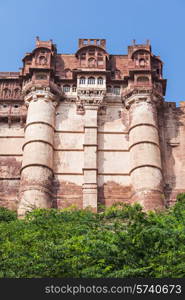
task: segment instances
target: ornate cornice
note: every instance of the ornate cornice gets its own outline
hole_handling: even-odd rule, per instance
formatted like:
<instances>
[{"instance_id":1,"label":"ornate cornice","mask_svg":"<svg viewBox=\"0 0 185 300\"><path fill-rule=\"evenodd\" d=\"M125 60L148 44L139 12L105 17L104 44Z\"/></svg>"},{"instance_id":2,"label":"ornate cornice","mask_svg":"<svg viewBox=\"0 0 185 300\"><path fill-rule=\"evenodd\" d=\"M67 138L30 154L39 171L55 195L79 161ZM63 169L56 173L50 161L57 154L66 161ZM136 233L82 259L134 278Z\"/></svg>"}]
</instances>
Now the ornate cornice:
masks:
<instances>
[{"instance_id":1,"label":"ornate cornice","mask_svg":"<svg viewBox=\"0 0 185 300\"><path fill-rule=\"evenodd\" d=\"M122 100L126 108L129 109L132 104L141 102L145 102L149 103L154 104L158 107L159 106L163 103L163 97L161 93L154 87L134 87L131 89L126 89L122 95Z\"/></svg>"},{"instance_id":2,"label":"ornate cornice","mask_svg":"<svg viewBox=\"0 0 185 300\"><path fill-rule=\"evenodd\" d=\"M24 100L25 100L25 104L28 105L32 101L36 102L37 101L42 100L46 102L50 102L55 106L57 106L58 103L60 98L60 94L57 94L57 95L52 92L50 87L36 86L32 86L32 87L29 93L25 95Z\"/></svg>"},{"instance_id":3,"label":"ornate cornice","mask_svg":"<svg viewBox=\"0 0 185 300\"><path fill-rule=\"evenodd\" d=\"M28 79L23 81L22 89L22 93L24 96L28 94L30 92L34 90L51 90L49 91L56 95L61 96L63 95L63 93L60 86L53 81L51 80L42 80L40 83L40 80L36 80Z\"/></svg>"}]
</instances>

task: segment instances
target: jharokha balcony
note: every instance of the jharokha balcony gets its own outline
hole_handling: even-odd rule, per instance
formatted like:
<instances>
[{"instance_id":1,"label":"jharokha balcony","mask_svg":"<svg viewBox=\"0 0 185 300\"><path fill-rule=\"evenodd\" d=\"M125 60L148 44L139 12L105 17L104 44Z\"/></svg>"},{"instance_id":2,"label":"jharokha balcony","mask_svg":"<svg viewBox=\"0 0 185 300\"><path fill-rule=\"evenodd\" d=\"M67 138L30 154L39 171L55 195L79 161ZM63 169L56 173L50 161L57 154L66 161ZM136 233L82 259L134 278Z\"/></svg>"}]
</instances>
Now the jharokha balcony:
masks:
<instances>
[{"instance_id":1,"label":"jharokha balcony","mask_svg":"<svg viewBox=\"0 0 185 300\"><path fill-rule=\"evenodd\" d=\"M21 121L25 121L26 120L27 110L25 106L16 104L14 105L4 104L0 104L0 121L3 121L7 119L10 121L13 120Z\"/></svg>"}]
</instances>

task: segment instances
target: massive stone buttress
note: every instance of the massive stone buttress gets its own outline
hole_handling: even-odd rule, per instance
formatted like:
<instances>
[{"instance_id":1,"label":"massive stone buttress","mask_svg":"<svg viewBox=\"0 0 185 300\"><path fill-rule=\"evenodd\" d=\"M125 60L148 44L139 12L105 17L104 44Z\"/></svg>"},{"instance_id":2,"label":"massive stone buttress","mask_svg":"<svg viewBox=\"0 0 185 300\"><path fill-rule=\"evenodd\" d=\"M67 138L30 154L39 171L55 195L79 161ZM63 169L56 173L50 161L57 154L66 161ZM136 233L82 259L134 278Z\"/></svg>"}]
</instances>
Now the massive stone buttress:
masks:
<instances>
[{"instance_id":1,"label":"massive stone buttress","mask_svg":"<svg viewBox=\"0 0 185 300\"><path fill-rule=\"evenodd\" d=\"M161 154L159 140L157 107L162 106L162 97L159 95L155 95L152 88L143 87L141 88L136 88L129 93L125 99L125 104L129 112L129 140L130 162L130 172L131 182L133 187L132 202L139 202L146 210L161 209L164 207L163 180L163 172L161 162Z\"/></svg>"},{"instance_id":2,"label":"massive stone buttress","mask_svg":"<svg viewBox=\"0 0 185 300\"><path fill-rule=\"evenodd\" d=\"M27 113L27 118L25 128L25 139L22 147L23 153L20 184L18 214L21 218L28 211L38 207L41 208L47 208L52 207L52 186L54 174L53 172L54 148L55 113L55 109L62 93L60 87L56 84L54 75L53 74L55 68L54 57L56 54L56 49L52 42L53 41L43 42L37 39L36 44L36 49L31 53L25 55L24 62L24 67L21 74L22 86L22 92L24 96L24 101L28 108ZM27 69L27 61L29 66Z\"/></svg>"},{"instance_id":3,"label":"massive stone buttress","mask_svg":"<svg viewBox=\"0 0 185 300\"><path fill-rule=\"evenodd\" d=\"M20 201L18 209L18 213L21 217L26 212L36 207L43 208L48 208L52 206L52 191L53 169L53 145L55 121L55 108L57 104L57 96L52 93L49 87L43 88L33 87L32 87L30 92L25 97L25 102L27 103L28 107L27 119L25 129L25 141L23 145L23 159L21 171L20 196Z\"/></svg>"}]
</instances>

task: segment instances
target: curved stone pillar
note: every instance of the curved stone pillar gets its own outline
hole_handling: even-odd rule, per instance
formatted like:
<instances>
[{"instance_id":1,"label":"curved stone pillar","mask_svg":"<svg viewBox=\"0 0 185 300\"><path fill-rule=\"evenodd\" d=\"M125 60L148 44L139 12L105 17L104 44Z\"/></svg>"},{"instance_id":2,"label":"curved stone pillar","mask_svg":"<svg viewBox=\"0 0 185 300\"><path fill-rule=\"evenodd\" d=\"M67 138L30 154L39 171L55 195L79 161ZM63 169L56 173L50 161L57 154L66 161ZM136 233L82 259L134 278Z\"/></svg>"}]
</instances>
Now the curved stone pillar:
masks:
<instances>
[{"instance_id":1,"label":"curved stone pillar","mask_svg":"<svg viewBox=\"0 0 185 300\"><path fill-rule=\"evenodd\" d=\"M160 209L164 207L163 190L163 179L161 163L161 157L158 130L157 114L156 103L152 99L152 95L136 95L132 95L132 99L127 100L126 104L129 109L129 120L130 124L129 129L129 139L130 161L130 173L133 189L132 202L139 202L144 208L146 210Z\"/></svg>"},{"instance_id":2,"label":"curved stone pillar","mask_svg":"<svg viewBox=\"0 0 185 300\"><path fill-rule=\"evenodd\" d=\"M41 90L36 89L30 92L25 98L25 100L28 106L27 120L25 130L25 141L23 147L23 159L21 171L20 196L20 201L18 209L18 216L24 216L26 212L31 210L34 208L49 208L52 204L52 191L53 169L53 144L55 120L55 108L57 104L56 97L50 92L48 88Z\"/></svg>"}]
</instances>

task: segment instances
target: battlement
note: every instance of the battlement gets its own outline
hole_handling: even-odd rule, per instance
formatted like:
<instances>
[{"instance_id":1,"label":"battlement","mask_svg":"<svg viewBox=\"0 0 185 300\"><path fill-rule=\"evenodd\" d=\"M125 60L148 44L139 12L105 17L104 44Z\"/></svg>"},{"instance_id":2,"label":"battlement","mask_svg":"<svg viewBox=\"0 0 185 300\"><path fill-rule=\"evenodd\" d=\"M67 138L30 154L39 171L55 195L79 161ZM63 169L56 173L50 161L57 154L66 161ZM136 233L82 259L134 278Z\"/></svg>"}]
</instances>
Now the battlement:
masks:
<instances>
[{"instance_id":1,"label":"battlement","mask_svg":"<svg viewBox=\"0 0 185 300\"><path fill-rule=\"evenodd\" d=\"M5 79L3 78L9 79L10 78L11 79L16 78L17 79L18 78L20 73L18 72L0 72L0 80L1 78Z\"/></svg>"},{"instance_id":2,"label":"battlement","mask_svg":"<svg viewBox=\"0 0 185 300\"><path fill-rule=\"evenodd\" d=\"M39 37L37 35L36 40L36 48L41 48L42 47L47 48L51 50L52 50L53 43L51 38L49 41L41 41Z\"/></svg>"},{"instance_id":3,"label":"battlement","mask_svg":"<svg viewBox=\"0 0 185 300\"><path fill-rule=\"evenodd\" d=\"M104 49L106 49L106 40L104 39L79 39L79 43L78 44L79 48L81 48L87 46L93 45L98 46Z\"/></svg>"}]
</instances>

